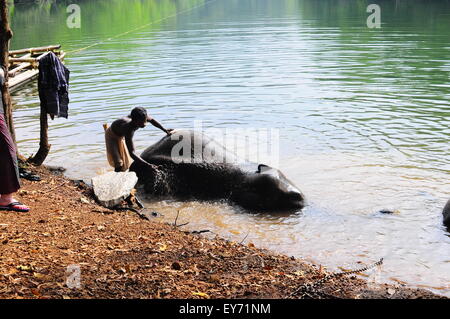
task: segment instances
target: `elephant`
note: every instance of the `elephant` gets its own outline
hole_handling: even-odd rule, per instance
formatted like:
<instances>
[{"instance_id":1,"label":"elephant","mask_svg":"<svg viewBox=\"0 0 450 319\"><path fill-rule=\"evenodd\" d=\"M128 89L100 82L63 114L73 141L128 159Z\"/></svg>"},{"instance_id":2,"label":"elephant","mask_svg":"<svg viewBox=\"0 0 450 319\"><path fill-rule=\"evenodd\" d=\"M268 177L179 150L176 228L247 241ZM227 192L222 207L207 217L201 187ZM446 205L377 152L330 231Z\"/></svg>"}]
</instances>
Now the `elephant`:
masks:
<instances>
[{"instance_id":1,"label":"elephant","mask_svg":"<svg viewBox=\"0 0 450 319\"><path fill-rule=\"evenodd\" d=\"M170 196L177 199L220 200L224 199L249 211L300 211L305 205L305 199L301 191L278 170L269 166L239 160L235 154L228 151L221 145L202 133L191 130L178 130L170 136L166 136L146 149L141 155L142 159L151 164L156 165L156 170L135 161L129 169L138 175L138 184L142 185L146 193L158 196Z\"/></svg>"},{"instance_id":2,"label":"elephant","mask_svg":"<svg viewBox=\"0 0 450 319\"><path fill-rule=\"evenodd\" d=\"M450 230L450 199L446 204L443 210L443 222L446 227Z\"/></svg>"}]
</instances>

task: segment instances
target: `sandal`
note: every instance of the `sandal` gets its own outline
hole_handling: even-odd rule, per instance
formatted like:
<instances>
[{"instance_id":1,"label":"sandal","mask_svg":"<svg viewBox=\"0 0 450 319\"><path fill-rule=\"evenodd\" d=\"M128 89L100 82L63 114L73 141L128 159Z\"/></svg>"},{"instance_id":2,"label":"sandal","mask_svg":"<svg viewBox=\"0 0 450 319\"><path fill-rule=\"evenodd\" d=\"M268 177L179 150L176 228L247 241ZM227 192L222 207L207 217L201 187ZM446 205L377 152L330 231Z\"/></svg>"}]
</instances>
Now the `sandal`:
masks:
<instances>
[{"instance_id":1,"label":"sandal","mask_svg":"<svg viewBox=\"0 0 450 319\"><path fill-rule=\"evenodd\" d=\"M31 181L41 181L41 180L40 176L29 171L21 168L19 168L19 173L20 177Z\"/></svg>"},{"instance_id":2,"label":"sandal","mask_svg":"<svg viewBox=\"0 0 450 319\"><path fill-rule=\"evenodd\" d=\"M29 212L30 208L23 204L19 202L13 202L6 206L0 206L0 211L7 211L24 212Z\"/></svg>"}]
</instances>

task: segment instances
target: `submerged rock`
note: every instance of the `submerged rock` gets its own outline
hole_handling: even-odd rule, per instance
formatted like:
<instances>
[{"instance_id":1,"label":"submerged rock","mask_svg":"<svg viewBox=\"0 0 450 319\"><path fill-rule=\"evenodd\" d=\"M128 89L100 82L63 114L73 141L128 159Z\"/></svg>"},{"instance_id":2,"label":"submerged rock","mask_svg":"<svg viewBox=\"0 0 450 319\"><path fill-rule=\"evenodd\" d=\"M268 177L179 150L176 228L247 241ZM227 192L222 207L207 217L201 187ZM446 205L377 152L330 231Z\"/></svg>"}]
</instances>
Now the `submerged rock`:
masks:
<instances>
[{"instance_id":1,"label":"submerged rock","mask_svg":"<svg viewBox=\"0 0 450 319\"><path fill-rule=\"evenodd\" d=\"M443 221L444 225L450 229L450 199L445 206L443 210Z\"/></svg>"},{"instance_id":2,"label":"submerged rock","mask_svg":"<svg viewBox=\"0 0 450 319\"><path fill-rule=\"evenodd\" d=\"M398 214L401 212L398 210L383 209L379 211L379 213L384 214Z\"/></svg>"},{"instance_id":3,"label":"submerged rock","mask_svg":"<svg viewBox=\"0 0 450 319\"><path fill-rule=\"evenodd\" d=\"M137 175L133 172L108 172L108 173L92 178L92 182L94 193L98 201L101 205L106 207L111 208L119 204L130 195L136 184L138 180Z\"/></svg>"}]
</instances>

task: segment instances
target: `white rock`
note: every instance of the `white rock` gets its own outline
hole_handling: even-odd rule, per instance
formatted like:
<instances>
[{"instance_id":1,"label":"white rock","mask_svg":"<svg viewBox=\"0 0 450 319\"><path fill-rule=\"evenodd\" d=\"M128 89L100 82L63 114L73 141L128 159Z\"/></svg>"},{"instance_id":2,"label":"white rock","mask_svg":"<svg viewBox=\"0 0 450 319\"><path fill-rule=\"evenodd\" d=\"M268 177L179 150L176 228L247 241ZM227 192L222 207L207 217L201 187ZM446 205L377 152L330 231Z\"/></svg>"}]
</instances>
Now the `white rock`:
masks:
<instances>
[{"instance_id":1,"label":"white rock","mask_svg":"<svg viewBox=\"0 0 450 319\"><path fill-rule=\"evenodd\" d=\"M108 173L92 178L92 183L95 195L100 204L106 207L111 208L119 204L123 200L129 196L134 188L138 180L137 175L133 172L108 172Z\"/></svg>"}]
</instances>

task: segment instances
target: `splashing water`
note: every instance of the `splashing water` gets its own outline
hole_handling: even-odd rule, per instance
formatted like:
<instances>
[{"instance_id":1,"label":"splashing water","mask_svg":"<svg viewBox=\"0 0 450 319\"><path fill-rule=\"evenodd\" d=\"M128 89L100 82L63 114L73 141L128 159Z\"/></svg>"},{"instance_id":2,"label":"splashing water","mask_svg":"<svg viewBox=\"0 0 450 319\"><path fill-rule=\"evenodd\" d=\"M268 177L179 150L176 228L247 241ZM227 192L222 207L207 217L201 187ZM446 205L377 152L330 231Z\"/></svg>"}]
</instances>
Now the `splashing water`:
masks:
<instances>
[{"instance_id":1,"label":"splashing water","mask_svg":"<svg viewBox=\"0 0 450 319\"><path fill-rule=\"evenodd\" d=\"M168 171L163 169L159 165L151 172L155 174L152 175L152 182L150 190L149 188L149 184L145 184L145 190L150 193L160 195L171 195L173 190L172 185L173 185L174 177L172 173ZM146 180L144 183L148 183Z\"/></svg>"}]
</instances>

